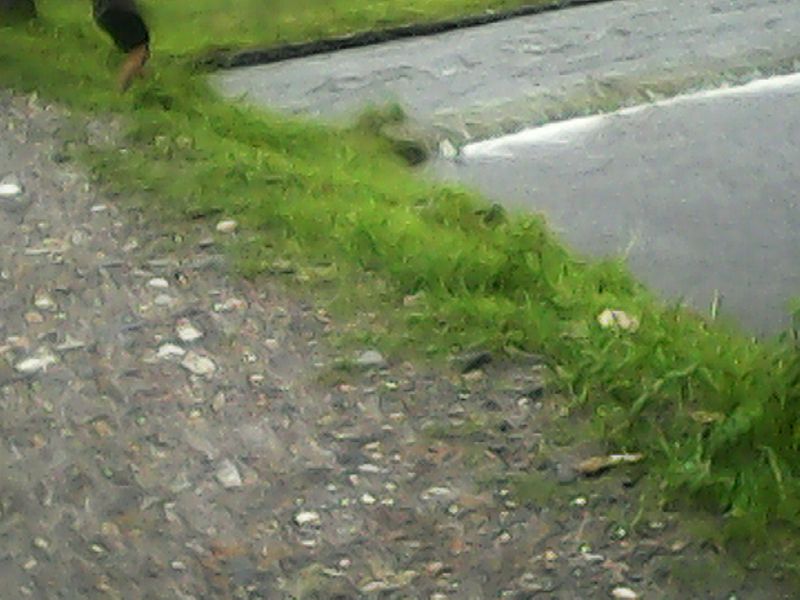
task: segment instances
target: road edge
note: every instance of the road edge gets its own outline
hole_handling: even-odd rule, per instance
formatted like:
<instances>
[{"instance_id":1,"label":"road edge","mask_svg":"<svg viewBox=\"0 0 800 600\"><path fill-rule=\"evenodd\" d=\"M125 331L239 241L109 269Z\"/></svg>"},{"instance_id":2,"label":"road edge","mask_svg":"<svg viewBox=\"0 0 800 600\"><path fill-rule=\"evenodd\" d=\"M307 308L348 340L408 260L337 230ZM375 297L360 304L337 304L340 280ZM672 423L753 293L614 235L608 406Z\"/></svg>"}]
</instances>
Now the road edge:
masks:
<instances>
[{"instance_id":1,"label":"road edge","mask_svg":"<svg viewBox=\"0 0 800 600\"><path fill-rule=\"evenodd\" d=\"M403 25L389 28L363 31L344 35L305 42L289 43L271 47L242 50L216 49L201 55L196 62L201 67L213 69L225 69L274 63L347 49L363 47L385 43L406 38L428 36L500 22L516 18L595 4L609 3L618 0L556 0L550 3L541 5L528 5L504 11L493 11L475 15L426 23Z\"/></svg>"}]
</instances>

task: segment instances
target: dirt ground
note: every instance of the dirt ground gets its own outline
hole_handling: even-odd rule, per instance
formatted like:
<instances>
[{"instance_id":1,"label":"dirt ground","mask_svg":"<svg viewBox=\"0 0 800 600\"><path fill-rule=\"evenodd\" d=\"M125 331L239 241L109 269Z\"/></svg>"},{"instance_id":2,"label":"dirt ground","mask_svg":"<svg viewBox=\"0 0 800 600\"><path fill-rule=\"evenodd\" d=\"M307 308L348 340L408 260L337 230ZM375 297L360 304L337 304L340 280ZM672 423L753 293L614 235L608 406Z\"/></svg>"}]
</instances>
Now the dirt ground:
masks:
<instances>
[{"instance_id":1,"label":"dirt ground","mask_svg":"<svg viewBox=\"0 0 800 600\"><path fill-rule=\"evenodd\" d=\"M791 598L777 579L739 573L725 556L685 535L678 514L644 519L634 532L626 530L622 516L637 512L637 472L623 470L587 482L579 479L571 467L590 450L558 420L563 400L549 392L545 372L535 357L513 363L496 362L466 373L388 362L370 347L342 358L326 340L338 325L319 308L292 295L275 279L249 283L230 276L216 243L213 223L194 241L163 252L166 230L119 198L104 197L59 149L67 114L34 98L0 94L0 598L240 599L420 598L433 600L507 598ZM336 370L342 359L354 359L355 369Z\"/></svg>"}]
</instances>

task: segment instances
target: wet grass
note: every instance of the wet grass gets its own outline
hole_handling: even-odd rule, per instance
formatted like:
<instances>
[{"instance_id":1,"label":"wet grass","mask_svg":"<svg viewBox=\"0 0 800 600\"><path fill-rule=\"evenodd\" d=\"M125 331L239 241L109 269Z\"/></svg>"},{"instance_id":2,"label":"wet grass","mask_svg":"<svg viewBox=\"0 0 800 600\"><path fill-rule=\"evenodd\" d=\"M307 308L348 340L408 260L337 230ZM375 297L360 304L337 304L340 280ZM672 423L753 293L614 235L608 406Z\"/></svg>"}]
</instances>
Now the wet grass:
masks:
<instances>
[{"instance_id":1,"label":"wet grass","mask_svg":"<svg viewBox=\"0 0 800 600\"><path fill-rule=\"evenodd\" d=\"M646 452L649 475L664 499L680 500L724 518L725 534L746 544L746 553L769 551L779 559L794 556L800 517L800 358L793 336L757 343L734 330L658 302L632 278L621 263L584 261L556 240L540 217L514 215L488 220L485 201L465 190L421 182L375 137L359 129L332 129L224 103L180 60L156 54L149 79L121 98L113 89L114 69L119 60L79 7L53 1L41 3L45 19L40 26L0 30L0 79L3 85L58 101L81 113L122 116L128 125L120 146L81 153L98 182L123 198L136 198L169 227L180 228L187 221L212 225L221 217L236 218L242 227L229 247L243 275L280 272L357 321L358 340L396 351L412 351L436 357L465 349L522 350L547 355L573 408L590 411L595 430L611 450ZM177 1L150 5L157 23L181 22L180 31L161 30L161 47L189 53L215 42L246 43L247 27L228 38L209 27L189 33L182 24L215 17L198 12L208 1L182 11ZM635 333L601 328L595 317L609 306L635 315L642 324ZM320 25L309 21L317 13L297 10L288 40L318 34ZM371 9L337 3L360 27L378 21ZM410 2L402 10L431 4ZM455 1L435 4L455 8Z\"/></svg>"}]
</instances>

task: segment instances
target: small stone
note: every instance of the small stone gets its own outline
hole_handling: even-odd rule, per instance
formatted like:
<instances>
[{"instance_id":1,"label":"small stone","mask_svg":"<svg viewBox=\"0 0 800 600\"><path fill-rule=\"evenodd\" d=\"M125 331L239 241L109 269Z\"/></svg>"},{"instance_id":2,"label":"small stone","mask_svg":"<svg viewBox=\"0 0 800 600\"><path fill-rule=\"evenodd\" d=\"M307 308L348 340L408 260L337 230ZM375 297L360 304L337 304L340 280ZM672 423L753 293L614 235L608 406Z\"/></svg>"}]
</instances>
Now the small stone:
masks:
<instances>
[{"instance_id":1,"label":"small stone","mask_svg":"<svg viewBox=\"0 0 800 600\"><path fill-rule=\"evenodd\" d=\"M173 570L178 571L185 571L187 567L186 566L182 561L175 560L170 563Z\"/></svg>"},{"instance_id":2,"label":"small stone","mask_svg":"<svg viewBox=\"0 0 800 600\"><path fill-rule=\"evenodd\" d=\"M108 210L108 206L104 204L96 204L96 205L91 206L90 211L95 214L104 212Z\"/></svg>"},{"instance_id":3,"label":"small stone","mask_svg":"<svg viewBox=\"0 0 800 600\"><path fill-rule=\"evenodd\" d=\"M372 581L361 587L360 590L363 593L372 593L381 591L385 590L389 587L387 583L382 581Z\"/></svg>"},{"instance_id":4,"label":"small stone","mask_svg":"<svg viewBox=\"0 0 800 600\"><path fill-rule=\"evenodd\" d=\"M342 569L346 569L350 567L352 565L352 561L348 558L343 558L338 562L338 566Z\"/></svg>"},{"instance_id":5,"label":"small stone","mask_svg":"<svg viewBox=\"0 0 800 600\"><path fill-rule=\"evenodd\" d=\"M369 493L365 493L361 496L360 500L362 504L367 505L374 505L376 502L376 498L370 494Z\"/></svg>"},{"instance_id":6,"label":"small stone","mask_svg":"<svg viewBox=\"0 0 800 600\"><path fill-rule=\"evenodd\" d=\"M171 306L175 302L174 298L166 294L158 294L154 300L154 304L158 306L164 307Z\"/></svg>"},{"instance_id":7,"label":"small stone","mask_svg":"<svg viewBox=\"0 0 800 600\"><path fill-rule=\"evenodd\" d=\"M68 334L65 334L64 342L56 346L55 349L60 352L65 352L77 350L81 349L85 347L85 343L72 337Z\"/></svg>"},{"instance_id":8,"label":"small stone","mask_svg":"<svg viewBox=\"0 0 800 600\"><path fill-rule=\"evenodd\" d=\"M544 556L545 561L550 562L552 562L558 559L558 554L554 551L551 549L549 549L544 552L543 558Z\"/></svg>"},{"instance_id":9,"label":"small stone","mask_svg":"<svg viewBox=\"0 0 800 600\"><path fill-rule=\"evenodd\" d=\"M216 231L220 233L229 234L235 232L239 224L234 220L224 220L219 222L216 226Z\"/></svg>"},{"instance_id":10,"label":"small stone","mask_svg":"<svg viewBox=\"0 0 800 600\"><path fill-rule=\"evenodd\" d=\"M180 319L176 326L176 332L179 338L184 342L193 342L203 337L203 333L200 330L193 326L191 322L186 319Z\"/></svg>"},{"instance_id":11,"label":"small stone","mask_svg":"<svg viewBox=\"0 0 800 600\"><path fill-rule=\"evenodd\" d=\"M299 526L319 526L321 522L320 516L317 512L313 511L302 511L298 513L294 516L295 523Z\"/></svg>"},{"instance_id":12,"label":"small stone","mask_svg":"<svg viewBox=\"0 0 800 600\"><path fill-rule=\"evenodd\" d=\"M445 569L445 564L439 561L435 561L430 563L426 565L426 570L427 574L431 577L437 577L443 573Z\"/></svg>"},{"instance_id":13,"label":"small stone","mask_svg":"<svg viewBox=\"0 0 800 600\"><path fill-rule=\"evenodd\" d=\"M575 498L570 502L571 507L572 506L579 507L583 507L587 505L588 501L586 497L580 496Z\"/></svg>"},{"instance_id":14,"label":"small stone","mask_svg":"<svg viewBox=\"0 0 800 600\"><path fill-rule=\"evenodd\" d=\"M45 539L41 537L35 537L33 541L33 545L38 549L43 550L47 550L49 547L49 542Z\"/></svg>"},{"instance_id":15,"label":"small stone","mask_svg":"<svg viewBox=\"0 0 800 600\"><path fill-rule=\"evenodd\" d=\"M374 350L369 350L362 353L356 360L357 364L362 367L367 368L380 367L385 366L385 359L380 353Z\"/></svg>"},{"instance_id":16,"label":"small stone","mask_svg":"<svg viewBox=\"0 0 800 600\"><path fill-rule=\"evenodd\" d=\"M606 309L597 317L597 321L604 330L612 327L633 332L637 330L639 326L639 321L635 318L630 316L623 311L619 310Z\"/></svg>"},{"instance_id":17,"label":"small stone","mask_svg":"<svg viewBox=\"0 0 800 600\"><path fill-rule=\"evenodd\" d=\"M19 372L25 374L33 374L40 371L45 371L51 365L57 362L55 357L45 351L41 351L35 356L23 360L15 365L15 369Z\"/></svg>"},{"instance_id":18,"label":"small stone","mask_svg":"<svg viewBox=\"0 0 800 600\"><path fill-rule=\"evenodd\" d=\"M367 463L368 464L363 464L358 467L358 469L361 473L374 474L378 474L382 472L382 469L376 465Z\"/></svg>"},{"instance_id":19,"label":"small stone","mask_svg":"<svg viewBox=\"0 0 800 600\"><path fill-rule=\"evenodd\" d=\"M224 460L221 465L216 474L216 477L220 484L226 489L235 489L242 486L242 480L238 470L232 462L228 460Z\"/></svg>"},{"instance_id":20,"label":"small stone","mask_svg":"<svg viewBox=\"0 0 800 600\"><path fill-rule=\"evenodd\" d=\"M448 596L442 593L435 593L430 596L430 600L448 600Z\"/></svg>"},{"instance_id":21,"label":"small stone","mask_svg":"<svg viewBox=\"0 0 800 600\"><path fill-rule=\"evenodd\" d=\"M222 411L226 404L226 396L221 392L216 395L212 401L211 407L214 412L218 412Z\"/></svg>"},{"instance_id":22,"label":"small stone","mask_svg":"<svg viewBox=\"0 0 800 600\"><path fill-rule=\"evenodd\" d=\"M24 570L29 571L33 569L38 565L38 561L34 558L31 558L23 564L23 566Z\"/></svg>"},{"instance_id":23,"label":"small stone","mask_svg":"<svg viewBox=\"0 0 800 600\"><path fill-rule=\"evenodd\" d=\"M215 303L212 309L216 312L224 313L233 311L243 309L247 307L247 303L245 301L235 298L231 298L221 303Z\"/></svg>"},{"instance_id":24,"label":"small stone","mask_svg":"<svg viewBox=\"0 0 800 600\"><path fill-rule=\"evenodd\" d=\"M54 311L58 308L55 302L45 291L40 291L35 294L34 300L34 304L38 309L46 311Z\"/></svg>"},{"instance_id":25,"label":"small stone","mask_svg":"<svg viewBox=\"0 0 800 600\"><path fill-rule=\"evenodd\" d=\"M44 318L40 312L34 311L28 311L24 316L25 321L29 324L40 324L44 322Z\"/></svg>"},{"instance_id":26,"label":"small stone","mask_svg":"<svg viewBox=\"0 0 800 600\"><path fill-rule=\"evenodd\" d=\"M148 286L155 289L167 289L169 286L169 282L165 278L157 277L149 280L147 283Z\"/></svg>"},{"instance_id":27,"label":"small stone","mask_svg":"<svg viewBox=\"0 0 800 600\"><path fill-rule=\"evenodd\" d=\"M510 533L503 531L497 538L497 542L503 544L507 543L511 541L512 537Z\"/></svg>"},{"instance_id":28,"label":"small stone","mask_svg":"<svg viewBox=\"0 0 800 600\"><path fill-rule=\"evenodd\" d=\"M213 238L204 238L198 241L198 247L205 249L206 248L212 247L215 243L215 242Z\"/></svg>"},{"instance_id":29,"label":"small stone","mask_svg":"<svg viewBox=\"0 0 800 600\"><path fill-rule=\"evenodd\" d=\"M611 594L613 598L621 600L637 600L639 597L636 592L629 588L623 587L617 587L612 590Z\"/></svg>"},{"instance_id":30,"label":"small stone","mask_svg":"<svg viewBox=\"0 0 800 600\"><path fill-rule=\"evenodd\" d=\"M184 359L181 363L182 366L193 374L200 376L208 376L213 375L216 370L216 364L210 359L191 351L186 354Z\"/></svg>"},{"instance_id":31,"label":"small stone","mask_svg":"<svg viewBox=\"0 0 800 600\"><path fill-rule=\"evenodd\" d=\"M179 357L183 357L186 353L186 350L179 346L171 343L167 343L160 346L157 352L157 356L162 359L167 359Z\"/></svg>"},{"instance_id":32,"label":"small stone","mask_svg":"<svg viewBox=\"0 0 800 600\"><path fill-rule=\"evenodd\" d=\"M4 180L0 184L0 198L13 198L21 194L23 190L21 186L17 182Z\"/></svg>"},{"instance_id":33,"label":"small stone","mask_svg":"<svg viewBox=\"0 0 800 600\"><path fill-rule=\"evenodd\" d=\"M446 498L451 497L453 493L449 488L436 486L437 487L432 487L423 492L421 496L422 500L430 500L436 498Z\"/></svg>"}]
</instances>

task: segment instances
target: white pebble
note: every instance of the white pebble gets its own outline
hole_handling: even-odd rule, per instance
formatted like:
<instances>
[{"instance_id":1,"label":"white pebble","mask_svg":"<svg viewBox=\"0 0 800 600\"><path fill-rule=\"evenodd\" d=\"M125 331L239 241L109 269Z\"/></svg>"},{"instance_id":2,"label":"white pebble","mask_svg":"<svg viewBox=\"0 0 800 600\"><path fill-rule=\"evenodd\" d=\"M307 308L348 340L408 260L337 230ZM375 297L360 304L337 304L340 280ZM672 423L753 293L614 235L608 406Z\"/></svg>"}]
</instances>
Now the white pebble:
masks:
<instances>
[{"instance_id":1,"label":"white pebble","mask_svg":"<svg viewBox=\"0 0 800 600\"><path fill-rule=\"evenodd\" d=\"M227 234L232 233L237 230L238 224L235 220L224 220L219 222L216 226L217 232Z\"/></svg>"},{"instance_id":2,"label":"white pebble","mask_svg":"<svg viewBox=\"0 0 800 600\"><path fill-rule=\"evenodd\" d=\"M242 486L242 480L238 470L234 464L229 460L224 460L221 465L216 474L216 478L225 489L234 489Z\"/></svg>"},{"instance_id":3,"label":"white pebble","mask_svg":"<svg viewBox=\"0 0 800 600\"><path fill-rule=\"evenodd\" d=\"M296 514L294 518L297 525L302 526L309 525L316 526L320 524L321 520L320 516L317 512L311 511L303 511Z\"/></svg>"},{"instance_id":4,"label":"white pebble","mask_svg":"<svg viewBox=\"0 0 800 600\"><path fill-rule=\"evenodd\" d=\"M158 306L169 306L174 303L174 299L170 296L166 294L158 294L154 300L154 304Z\"/></svg>"},{"instance_id":5,"label":"white pebble","mask_svg":"<svg viewBox=\"0 0 800 600\"><path fill-rule=\"evenodd\" d=\"M622 587L616 587L611 593L613 598L621 600L637 600L639 597L637 593L630 588Z\"/></svg>"},{"instance_id":6,"label":"white pebble","mask_svg":"<svg viewBox=\"0 0 800 600\"><path fill-rule=\"evenodd\" d=\"M37 356L28 358L21 361L15 365L15 369L19 372L26 374L32 374L40 371L44 371L51 365L56 363L55 357L49 354L44 353Z\"/></svg>"},{"instance_id":7,"label":"white pebble","mask_svg":"<svg viewBox=\"0 0 800 600\"><path fill-rule=\"evenodd\" d=\"M365 505L374 505L376 502L376 498L370 494L368 493L364 493L361 497L361 503Z\"/></svg>"},{"instance_id":8,"label":"white pebble","mask_svg":"<svg viewBox=\"0 0 800 600\"><path fill-rule=\"evenodd\" d=\"M15 197L22 193L22 187L15 183L0 183L0 197L9 198Z\"/></svg>"},{"instance_id":9,"label":"white pebble","mask_svg":"<svg viewBox=\"0 0 800 600\"><path fill-rule=\"evenodd\" d=\"M181 340L185 342L192 342L199 339L204 335L201 331L192 325L192 323L185 319L181 319L176 326L176 333Z\"/></svg>"},{"instance_id":10,"label":"white pebble","mask_svg":"<svg viewBox=\"0 0 800 600\"><path fill-rule=\"evenodd\" d=\"M36 293L34 300L34 305L41 310L50 311L55 310L57 306L55 302L46 292L41 291Z\"/></svg>"},{"instance_id":11,"label":"white pebble","mask_svg":"<svg viewBox=\"0 0 800 600\"><path fill-rule=\"evenodd\" d=\"M148 286L157 289L168 289L169 285L168 281L164 278L156 277L158 278L153 278L148 281Z\"/></svg>"},{"instance_id":12,"label":"white pebble","mask_svg":"<svg viewBox=\"0 0 800 600\"><path fill-rule=\"evenodd\" d=\"M159 347L157 354L158 358L167 359L175 357L180 357L185 356L186 352L183 348L179 346L174 344L166 343Z\"/></svg>"},{"instance_id":13,"label":"white pebble","mask_svg":"<svg viewBox=\"0 0 800 600\"><path fill-rule=\"evenodd\" d=\"M208 376L213 374L216 370L216 364L210 359L192 352L188 352L181 364L186 369L195 375Z\"/></svg>"}]
</instances>

